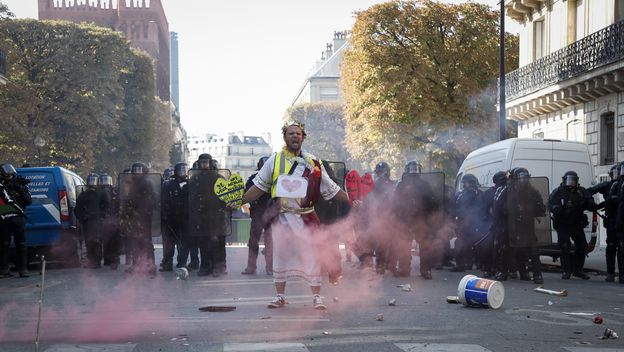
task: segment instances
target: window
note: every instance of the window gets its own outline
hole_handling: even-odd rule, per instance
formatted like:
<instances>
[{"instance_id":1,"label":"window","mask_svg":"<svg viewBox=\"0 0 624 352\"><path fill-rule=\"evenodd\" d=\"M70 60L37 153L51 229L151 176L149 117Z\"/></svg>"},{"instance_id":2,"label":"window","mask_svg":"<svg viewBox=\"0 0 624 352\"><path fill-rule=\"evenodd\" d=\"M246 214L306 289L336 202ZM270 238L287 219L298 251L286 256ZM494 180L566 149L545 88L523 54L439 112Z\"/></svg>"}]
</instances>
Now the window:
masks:
<instances>
[{"instance_id":1,"label":"window","mask_svg":"<svg viewBox=\"0 0 624 352\"><path fill-rule=\"evenodd\" d=\"M575 32L577 41L581 39L585 36L585 17L584 0L577 0L576 7L576 28Z\"/></svg>"},{"instance_id":2,"label":"window","mask_svg":"<svg viewBox=\"0 0 624 352\"><path fill-rule=\"evenodd\" d=\"M321 87L320 92L320 100L323 101L337 101L339 98L339 92L337 87Z\"/></svg>"},{"instance_id":3,"label":"window","mask_svg":"<svg viewBox=\"0 0 624 352\"><path fill-rule=\"evenodd\" d=\"M545 34L544 17L538 20L533 23L534 27L534 61L544 56L546 51L545 46Z\"/></svg>"},{"instance_id":4,"label":"window","mask_svg":"<svg viewBox=\"0 0 624 352\"><path fill-rule=\"evenodd\" d=\"M615 158L615 127L614 125L615 117L613 112L608 112L601 115L600 140L600 165L609 165L615 162Z\"/></svg>"},{"instance_id":5,"label":"window","mask_svg":"<svg viewBox=\"0 0 624 352\"><path fill-rule=\"evenodd\" d=\"M624 20L624 0L615 0L615 21L618 22L622 20Z\"/></svg>"}]
</instances>

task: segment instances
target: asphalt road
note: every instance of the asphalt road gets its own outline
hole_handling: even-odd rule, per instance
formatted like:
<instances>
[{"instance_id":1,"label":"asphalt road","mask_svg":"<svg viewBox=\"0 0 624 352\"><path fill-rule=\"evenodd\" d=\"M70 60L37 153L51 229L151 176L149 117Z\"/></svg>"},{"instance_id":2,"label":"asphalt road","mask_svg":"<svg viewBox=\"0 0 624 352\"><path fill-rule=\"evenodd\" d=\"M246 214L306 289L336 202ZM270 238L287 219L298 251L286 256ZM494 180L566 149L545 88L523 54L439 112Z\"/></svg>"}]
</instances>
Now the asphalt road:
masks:
<instances>
[{"instance_id":1,"label":"asphalt road","mask_svg":"<svg viewBox=\"0 0 624 352\"><path fill-rule=\"evenodd\" d=\"M40 351L55 352L109 351L120 352L165 351L371 351L624 351L624 284L604 282L604 276L593 275L589 282L577 279L562 281L558 272L545 273L545 288L569 291L567 298L533 292L534 283L515 280L504 282L506 294L502 309L469 308L445 302L446 295L457 295L457 285L464 274L435 270L432 282L416 276L418 260L414 260L412 277L403 279L360 270L344 262L345 277L338 286L324 285L323 292L328 311L312 310L310 289L303 283L290 283L287 288L288 306L273 311L265 307L274 295L273 280L262 272L250 277L239 275L245 264L247 248L228 248L228 274L219 278L191 276L188 280L176 280L174 273L161 273L153 279L107 269L47 270L40 335ZM34 275L28 279L0 279L0 351L35 351L40 276ZM218 313L200 312L197 308L208 305L237 307L235 311ZM600 340L607 327L623 336L619 339ZM594 315L600 315L605 320L600 326L592 321ZM398 285L410 284L413 290L405 293ZM397 306L387 305L392 298L397 300ZM379 313L383 315L383 321L376 320Z\"/></svg>"}]
</instances>

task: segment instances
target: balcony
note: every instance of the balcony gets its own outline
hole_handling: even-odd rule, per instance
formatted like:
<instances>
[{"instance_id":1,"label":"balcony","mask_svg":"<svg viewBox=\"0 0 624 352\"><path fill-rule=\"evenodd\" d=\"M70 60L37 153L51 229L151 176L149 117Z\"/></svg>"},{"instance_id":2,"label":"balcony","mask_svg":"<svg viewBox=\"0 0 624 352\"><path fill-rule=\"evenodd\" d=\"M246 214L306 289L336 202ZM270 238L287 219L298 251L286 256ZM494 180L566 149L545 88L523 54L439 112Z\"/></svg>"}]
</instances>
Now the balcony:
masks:
<instances>
[{"instance_id":1,"label":"balcony","mask_svg":"<svg viewBox=\"0 0 624 352\"><path fill-rule=\"evenodd\" d=\"M5 84L7 80L6 78L7 72L7 68L6 55L2 49L0 49L0 84Z\"/></svg>"},{"instance_id":2,"label":"balcony","mask_svg":"<svg viewBox=\"0 0 624 352\"><path fill-rule=\"evenodd\" d=\"M592 70L624 59L624 21L621 21L588 36L547 56L541 58L506 75L506 101L511 101L552 85L581 75Z\"/></svg>"},{"instance_id":3,"label":"balcony","mask_svg":"<svg viewBox=\"0 0 624 352\"><path fill-rule=\"evenodd\" d=\"M516 120L522 120L556 111L568 106L597 99L602 96L624 90L624 21L620 21L580 40L547 56L541 58L506 75L506 89L507 117Z\"/></svg>"}]
</instances>

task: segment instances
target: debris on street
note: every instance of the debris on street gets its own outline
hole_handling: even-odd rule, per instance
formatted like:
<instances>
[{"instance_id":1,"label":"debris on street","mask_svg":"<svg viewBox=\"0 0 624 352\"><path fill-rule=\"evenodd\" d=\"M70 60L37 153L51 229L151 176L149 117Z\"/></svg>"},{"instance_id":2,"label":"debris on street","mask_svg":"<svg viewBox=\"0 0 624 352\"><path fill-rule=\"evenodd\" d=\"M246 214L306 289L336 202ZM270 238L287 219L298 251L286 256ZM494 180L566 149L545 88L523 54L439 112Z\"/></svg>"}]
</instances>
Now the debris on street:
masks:
<instances>
[{"instance_id":1,"label":"debris on street","mask_svg":"<svg viewBox=\"0 0 624 352\"><path fill-rule=\"evenodd\" d=\"M541 286L534 288L534 291L537 292L563 297L567 297L569 295L568 294L567 290L557 291L546 289L545 289Z\"/></svg>"},{"instance_id":2,"label":"debris on street","mask_svg":"<svg viewBox=\"0 0 624 352\"><path fill-rule=\"evenodd\" d=\"M397 301L395 300L397 299L391 299L388 303L389 306L396 306Z\"/></svg>"},{"instance_id":3,"label":"debris on street","mask_svg":"<svg viewBox=\"0 0 624 352\"><path fill-rule=\"evenodd\" d=\"M602 317L600 316L596 316L595 318L594 316L593 322L596 324L602 324L604 321Z\"/></svg>"},{"instance_id":4,"label":"debris on street","mask_svg":"<svg viewBox=\"0 0 624 352\"><path fill-rule=\"evenodd\" d=\"M459 297L457 296L447 296L446 299L447 303L452 304L459 304L460 302Z\"/></svg>"},{"instance_id":5,"label":"debris on street","mask_svg":"<svg viewBox=\"0 0 624 352\"><path fill-rule=\"evenodd\" d=\"M384 317L383 314L379 313L381 314L377 314L376 319L376 321L384 321Z\"/></svg>"},{"instance_id":6,"label":"debris on street","mask_svg":"<svg viewBox=\"0 0 624 352\"><path fill-rule=\"evenodd\" d=\"M228 312L236 310L236 306L205 306L203 307L199 307L198 310L204 312Z\"/></svg>"},{"instance_id":7,"label":"debris on street","mask_svg":"<svg viewBox=\"0 0 624 352\"><path fill-rule=\"evenodd\" d=\"M607 328L604 332L600 339L618 339L619 337L617 333L611 329L609 329Z\"/></svg>"}]
</instances>

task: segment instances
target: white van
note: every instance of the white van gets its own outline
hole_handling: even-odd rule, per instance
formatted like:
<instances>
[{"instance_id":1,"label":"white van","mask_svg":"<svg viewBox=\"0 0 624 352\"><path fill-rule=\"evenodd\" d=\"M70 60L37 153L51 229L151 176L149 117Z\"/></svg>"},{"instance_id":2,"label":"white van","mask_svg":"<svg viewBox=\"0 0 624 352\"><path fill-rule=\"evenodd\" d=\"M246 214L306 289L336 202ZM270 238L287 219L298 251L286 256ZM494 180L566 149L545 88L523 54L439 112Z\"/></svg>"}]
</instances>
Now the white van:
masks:
<instances>
[{"instance_id":1,"label":"white van","mask_svg":"<svg viewBox=\"0 0 624 352\"><path fill-rule=\"evenodd\" d=\"M586 188L591 187L595 183L591 156L587 145L581 142L545 139L528 139L512 138L494 143L471 152L464 161L459 170L457 176L455 189L459 190L461 177L468 173L475 175L478 179L482 187L489 187L493 186L492 177L496 172L509 170L516 167L523 167L529 170L533 177L548 177L550 193L560 185L563 174L567 171L572 170L578 172L580 185ZM592 251L597 242L597 226L598 222L597 215L588 213L589 219L592 219L592 225L585 229L588 242ZM541 249L542 253L556 256L558 252L556 231L552 230L552 245Z\"/></svg>"}]
</instances>

